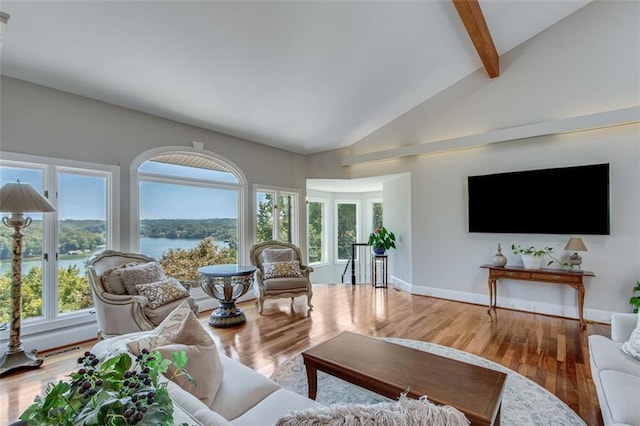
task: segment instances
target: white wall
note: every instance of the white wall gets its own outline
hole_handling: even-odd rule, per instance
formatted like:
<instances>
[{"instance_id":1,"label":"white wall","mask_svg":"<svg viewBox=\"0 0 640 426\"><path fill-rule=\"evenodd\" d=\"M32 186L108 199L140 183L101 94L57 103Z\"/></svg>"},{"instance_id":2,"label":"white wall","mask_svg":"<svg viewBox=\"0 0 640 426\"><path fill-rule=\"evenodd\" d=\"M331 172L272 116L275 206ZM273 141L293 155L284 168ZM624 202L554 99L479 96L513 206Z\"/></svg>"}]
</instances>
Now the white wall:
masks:
<instances>
[{"instance_id":1,"label":"white wall","mask_svg":"<svg viewBox=\"0 0 640 426\"><path fill-rule=\"evenodd\" d=\"M596 1L503 56L501 60L502 76L489 80L483 70L478 71L348 148L307 157L307 170L315 177L347 176L351 178L406 172L411 174L412 267L409 282L398 281L400 285L415 293L488 304L486 272L477 266L490 261L500 241L511 264L520 263L507 249L511 244L550 245L560 254L570 235L529 235L471 234L467 232L466 179L468 175L607 162L611 164L611 236L582 236L589 250L584 256L583 268L594 271L597 277L586 281L586 319L607 320L611 312L631 310L628 302L632 288L640 276L640 123L561 135L553 135L494 144L476 148L339 167L340 158L384 149L434 141L640 105L640 2ZM498 285L499 305L573 317L577 317L576 292L568 286L510 281ZM518 214L509 210L507 194L496 194L496 200L487 205L498 214ZM543 201L545 190L571 191L568 187L541 188L539 195Z\"/></svg>"},{"instance_id":2,"label":"white wall","mask_svg":"<svg viewBox=\"0 0 640 426\"><path fill-rule=\"evenodd\" d=\"M412 221L413 212L412 207L412 188L411 177L409 173L405 173L383 184L383 215L385 227L396 235L396 249L388 251L389 273L391 279L398 283L412 283L413 242Z\"/></svg>"}]
</instances>

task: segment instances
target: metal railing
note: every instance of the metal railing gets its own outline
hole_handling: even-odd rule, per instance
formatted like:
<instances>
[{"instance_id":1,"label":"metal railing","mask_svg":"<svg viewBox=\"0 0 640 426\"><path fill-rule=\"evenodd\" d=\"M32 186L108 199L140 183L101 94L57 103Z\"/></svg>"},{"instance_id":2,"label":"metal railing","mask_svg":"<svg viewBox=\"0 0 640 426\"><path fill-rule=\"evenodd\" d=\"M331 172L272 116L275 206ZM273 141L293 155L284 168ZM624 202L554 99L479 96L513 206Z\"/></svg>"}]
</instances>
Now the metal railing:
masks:
<instances>
[{"instance_id":1,"label":"metal railing","mask_svg":"<svg viewBox=\"0 0 640 426\"><path fill-rule=\"evenodd\" d=\"M350 281L352 285L359 283L371 283L371 251L370 246L366 243L353 243L351 246L351 254L343 271L341 278L341 283L349 283L344 281L349 271L349 268L351 272Z\"/></svg>"}]
</instances>

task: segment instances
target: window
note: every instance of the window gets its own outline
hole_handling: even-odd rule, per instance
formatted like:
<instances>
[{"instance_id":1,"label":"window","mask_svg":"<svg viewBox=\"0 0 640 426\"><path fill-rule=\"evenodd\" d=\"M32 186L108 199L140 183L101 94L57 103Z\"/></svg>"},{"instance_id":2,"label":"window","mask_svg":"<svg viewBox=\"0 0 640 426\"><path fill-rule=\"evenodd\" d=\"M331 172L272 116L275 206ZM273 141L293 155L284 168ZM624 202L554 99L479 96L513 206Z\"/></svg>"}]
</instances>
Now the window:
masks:
<instances>
[{"instance_id":1,"label":"window","mask_svg":"<svg viewBox=\"0 0 640 426\"><path fill-rule=\"evenodd\" d=\"M308 255L309 263L315 263L326 262L325 219L325 202L318 200L310 200L307 204L307 213L308 223L307 227Z\"/></svg>"},{"instance_id":2,"label":"window","mask_svg":"<svg viewBox=\"0 0 640 426\"><path fill-rule=\"evenodd\" d=\"M138 214L137 222L138 234L136 243L140 252L158 259L166 274L181 279L199 280L197 269L203 265L234 263L239 263L239 247L241 240L241 218L243 186L243 176L233 164L212 154L202 152L167 151L144 154L136 173L138 180Z\"/></svg>"},{"instance_id":3,"label":"window","mask_svg":"<svg viewBox=\"0 0 640 426\"><path fill-rule=\"evenodd\" d=\"M96 251L114 245L118 234L117 223L117 201L119 167L7 153L2 153L0 164L0 186L18 179L30 184L56 208L55 212L44 214L28 214L33 223L23 231L23 262L22 313L24 334L93 321L94 317L89 309L93 304L84 262ZM11 230L1 225L0 232L0 323L9 322L12 246Z\"/></svg>"},{"instance_id":4,"label":"window","mask_svg":"<svg viewBox=\"0 0 640 426\"><path fill-rule=\"evenodd\" d=\"M285 190L256 188L256 242L260 243L271 240L277 240L297 244L297 215L298 193Z\"/></svg>"},{"instance_id":5,"label":"window","mask_svg":"<svg viewBox=\"0 0 640 426\"><path fill-rule=\"evenodd\" d=\"M337 201L336 206L337 231L336 235L337 251L337 261L348 260L351 254L351 244L358 242L359 237L358 232L359 226L358 222L359 212L359 206L357 202L349 201Z\"/></svg>"},{"instance_id":6,"label":"window","mask_svg":"<svg viewBox=\"0 0 640 426\"><path fill-rule=\"evenodd\" d=\"M374 201L371 204L372 215L371 220L372 225L371 232L375 232L375 230L383 226L383 203Z\"/></svg>"}]
</instances>

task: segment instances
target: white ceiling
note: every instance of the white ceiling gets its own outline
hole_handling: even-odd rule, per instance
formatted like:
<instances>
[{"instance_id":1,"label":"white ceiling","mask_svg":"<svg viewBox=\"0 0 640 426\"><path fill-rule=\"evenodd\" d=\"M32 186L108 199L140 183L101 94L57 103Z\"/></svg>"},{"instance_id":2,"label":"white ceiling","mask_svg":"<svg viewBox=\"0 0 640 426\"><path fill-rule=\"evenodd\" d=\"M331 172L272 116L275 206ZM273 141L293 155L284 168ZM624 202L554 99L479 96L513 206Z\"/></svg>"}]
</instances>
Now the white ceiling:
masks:
<instances>
[{"instance_id":1,"label":"white ceiling","mask_svg":"<svg viewBox=\"0 0 640 426\"><path fill-rule=\"evenodd\" d=\"M118 105L304 154L350 145L482 66L451 1L233 1L45 1L5 0L0 8L11 15L1 51L0 72L5 75ZM506 52L587 4L590 0L482 0L481 5L499 54Z\"/></svg>"}]
</instances>

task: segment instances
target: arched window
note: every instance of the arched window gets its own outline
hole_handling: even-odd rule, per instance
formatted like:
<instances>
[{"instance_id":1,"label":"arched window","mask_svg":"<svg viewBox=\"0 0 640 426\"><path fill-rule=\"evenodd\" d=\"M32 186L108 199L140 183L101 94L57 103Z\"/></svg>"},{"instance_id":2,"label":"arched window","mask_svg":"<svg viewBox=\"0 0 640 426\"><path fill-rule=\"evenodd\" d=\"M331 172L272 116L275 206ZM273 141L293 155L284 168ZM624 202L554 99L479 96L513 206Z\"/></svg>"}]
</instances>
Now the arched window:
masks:
<instances>
[{"instance_id":1,"label":"arched window","mask_svg":"<svg viewBox=\"0 0 640 426\"><path fill-rule=\"evenodd\" d=\"M159 260L167 273L181 279L197 279L197 267L211 264L230 263L241 263L244 243L243 217L246 180L239 168L229 161L215 154L203 150L169 147L149 151L138 157L132 164L132 210L138 213L132 223L132 247Z\"/></svg>"}]
</instances>

